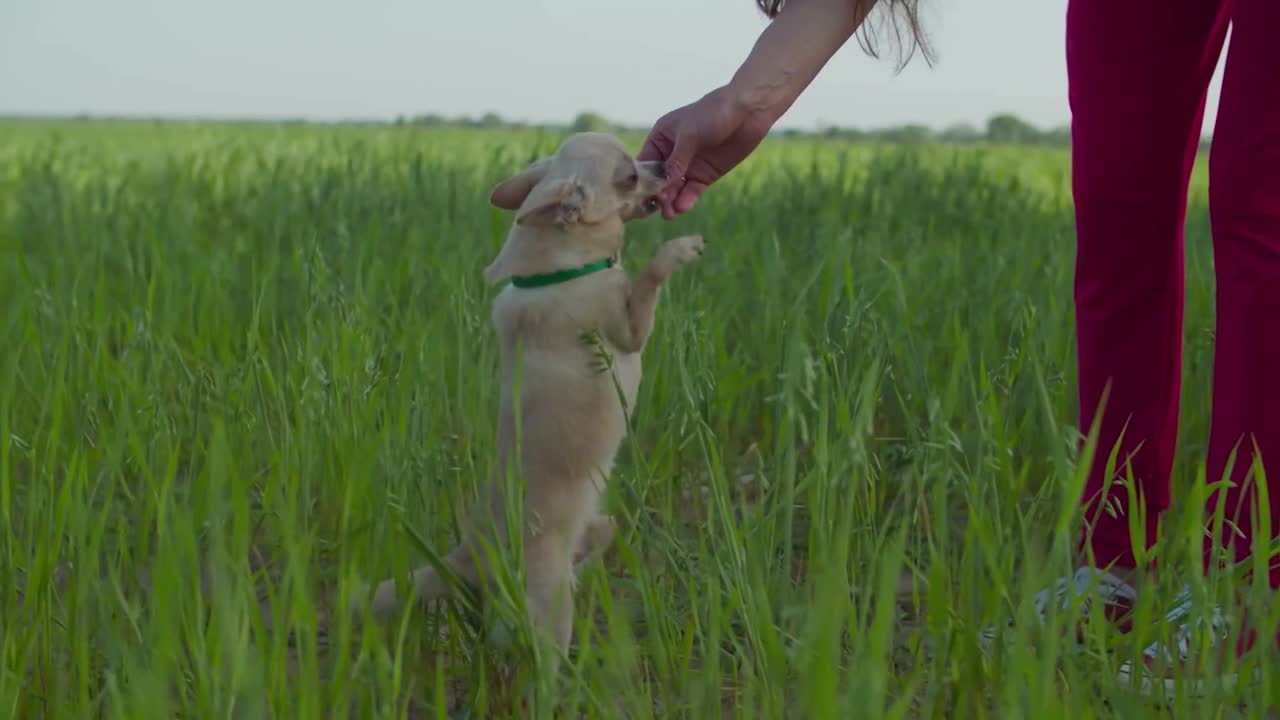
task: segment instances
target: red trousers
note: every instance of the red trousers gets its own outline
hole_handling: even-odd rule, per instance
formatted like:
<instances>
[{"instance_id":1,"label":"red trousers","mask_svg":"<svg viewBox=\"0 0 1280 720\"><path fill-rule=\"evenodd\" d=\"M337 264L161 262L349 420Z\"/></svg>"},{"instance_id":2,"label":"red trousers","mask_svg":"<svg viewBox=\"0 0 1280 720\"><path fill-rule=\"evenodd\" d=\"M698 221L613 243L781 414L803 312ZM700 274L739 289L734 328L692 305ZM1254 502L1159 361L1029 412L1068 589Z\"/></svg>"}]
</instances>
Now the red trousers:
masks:
<instances>
[{"instance_id":1,"label":"red trousers","mask_svg":"<svg viewBox=\"0 0 1280 720\"><path fill-rule=\"evenodd\" d=\"M1216 332L1207 474L1209 482L1223 481L1229 455L1236 451L1230 492L1211 496L1209 512L1223 501L1226 518L1239 528L1205 542L1229 546L1237 559L1249 557L1257 498L1251 467L1257 453L1265 465L1272 526L1280 525L1280 232L1280 0L1070 0L1067 12L1067 56L1072 129L1073 190L1078 238L1075 290L1078 342L1080 421L1087 432L1107 391L1099 443L1085 491L1087 537L1099 564L1134 565L1127 488L1113 481L1107 501L1122 509L1117 517L1100 509L1108 454L1118 445L1117 478L1134 476L1145 507L1147 548L1155 541L1158 516L1170 504L1170 477L1178 428L1183 332L1183 231L1188 183L1199 139L1207 89L1230 25L1231 36L1209 162L1209 197L1216 283ZM1272 585L1280 587L1280 572L1272 570Z\"/></svg>"}]
</instances>

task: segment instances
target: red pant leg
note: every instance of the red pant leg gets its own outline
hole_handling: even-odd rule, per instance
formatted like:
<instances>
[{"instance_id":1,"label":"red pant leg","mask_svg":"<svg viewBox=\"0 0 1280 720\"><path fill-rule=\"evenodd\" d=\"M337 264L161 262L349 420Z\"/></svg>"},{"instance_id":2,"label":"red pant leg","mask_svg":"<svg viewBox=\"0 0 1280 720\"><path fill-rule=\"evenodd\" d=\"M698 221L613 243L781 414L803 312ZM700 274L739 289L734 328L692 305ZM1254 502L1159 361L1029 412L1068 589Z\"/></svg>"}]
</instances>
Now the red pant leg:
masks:
<instances>
[{"instance_id":1,"label":"red pant leg","mask_svg":"<svg viewBox=\"0 0 1280 720\"><path fill-rule=\"evenodd\" d=\"M1224 529L1223 543L1233 545L1236 560L1249 556L1253 533L1252 512L1269 513L1273 527L1280 518L1280 351L1280 3L1275 0L1236 0L1232 16L1232 34L1210 159L1210 211L1215 255L1217 320L1212 422L1207 471L1209 482L1222 481L1232 451L1238 451L1229 477L1236 485L1226 493L1223 509L1226 519L1238 526L1240 535ZM1269 507L1257 508L1256 485L1249 469L1259 451L1267 476ZM1280 586L1280 572L1272 571L1272 586ZM1209 509L1214 510L1222 499L1215 492Z\"/></svg>"},{"instance_id":2,"label":"red pant leg","mask_svg":"<svg viewBox=\"0 0 1280 720\"><path fill-rule=\"evenodd\" d=\"M1073 191L1077 229L1075 292L1078 345L1080 421L1084 432L1092 426L1104 389L1109 387L1097 451L1087 481L1084 502L1098 564L1134 565L1126 488L1113 482L1106 503L1120 510L1117 518L1102 508L1107 456L1118 443L1117 475L1122 481L1130 470L1138 483L1148 517L1145 530L1148 546L1155 540L1157 514L1168 506L1170 474L1177 436L1181 365L1183 285L1183 231L1187 187L1200 134L1205 95L1227 28L1227 10L1216 0L1071 0L1067 12L1067 57L1072 125Z\"/></svg>"}]
</instances>

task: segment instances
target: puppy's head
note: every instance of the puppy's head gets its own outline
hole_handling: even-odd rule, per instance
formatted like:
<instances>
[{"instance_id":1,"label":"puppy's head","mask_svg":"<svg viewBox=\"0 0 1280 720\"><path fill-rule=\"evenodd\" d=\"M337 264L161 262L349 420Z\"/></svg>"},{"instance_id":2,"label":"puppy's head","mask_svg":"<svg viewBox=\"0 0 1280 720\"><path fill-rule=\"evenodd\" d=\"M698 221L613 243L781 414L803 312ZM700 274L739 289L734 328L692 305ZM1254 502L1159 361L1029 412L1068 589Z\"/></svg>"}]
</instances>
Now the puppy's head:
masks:
<instances>
[{"instance_id":1,"label":"puppy's head","mask_svg":"<svg viewBox=\"0 0 1280 720\"><path fill-rule=\"evenodd\" d=\"M665 180L664 166L661 161L637 162L616 137L602 133L579 133L567 139L553 156L537 161L524 171L498 184L489 198L495 207L517 211L516 224L537 226L558 225L566 227L628 221L647 216L657 209L656 195Z\"/></svg>"},{"instance_id":2,"label":"puppy's head","mask_svg":"<svg viewBox=\"0 0 1280 720\"><path fill-rule=\"evenodd\" d=\"M589 255L617 251L623 224L652 214L658 207L656 196L665 181L665 168L661 161L638 162L615 136L603 133L578 133L567 139L551 157L538 160L520 173L497 184L489 199L495 207L516 211L515 228L529 233L514 232L498 257L485 273L490 283L498 282L508 277L531 272L530 266L593 260Z\"/></svg>"}]
</instances>

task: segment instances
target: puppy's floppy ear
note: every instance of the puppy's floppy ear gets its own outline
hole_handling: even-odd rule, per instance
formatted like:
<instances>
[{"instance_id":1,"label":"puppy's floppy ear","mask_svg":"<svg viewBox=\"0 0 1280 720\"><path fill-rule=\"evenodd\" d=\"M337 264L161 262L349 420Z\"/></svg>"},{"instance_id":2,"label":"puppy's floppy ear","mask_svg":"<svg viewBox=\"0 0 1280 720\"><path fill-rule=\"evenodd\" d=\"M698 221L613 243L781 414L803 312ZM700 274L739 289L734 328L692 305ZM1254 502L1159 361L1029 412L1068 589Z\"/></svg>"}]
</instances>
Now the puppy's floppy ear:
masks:
<instances>
[{"instance_id":1,"label":"puppy's floppy ear","mask_svg":"<svg viewBox=\"0 0 1280 720\"><path fill-rule=\"evenodd\" d=\"M587 199L585 189L577 182L570 180L555 180L539 184L531 192L516 219L517 224L537 226L554 224L563 225L575 224L582 220Z\"/></svg>"},{"instance_id":2,"label":"puppy's floppy ear","mask_svg":"<svg viewBox=\"0 0 1280 720\"><path fill-rule=\"evenodd\" d=\"M499 183L491 192L490 201L492 205L505 210L517 210L532 190L545 175L550 162L548 157L535 162L520 173Z\"/></svg>"}]
</instances>

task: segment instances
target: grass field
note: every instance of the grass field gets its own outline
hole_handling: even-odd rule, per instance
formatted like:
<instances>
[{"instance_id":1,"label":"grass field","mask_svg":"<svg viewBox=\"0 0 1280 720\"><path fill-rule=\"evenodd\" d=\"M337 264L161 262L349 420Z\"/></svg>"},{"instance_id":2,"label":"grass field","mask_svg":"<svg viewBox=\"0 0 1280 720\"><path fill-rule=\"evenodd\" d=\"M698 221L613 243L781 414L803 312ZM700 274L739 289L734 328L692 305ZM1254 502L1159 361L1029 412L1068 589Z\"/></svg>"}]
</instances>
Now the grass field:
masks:
<instances>
[{"instance_id":1,"label":"grass field","mask_svg":"<svg viewBox=\"0 0 1280 720\"><path fill-rule=\"evenodd\" d=\"M0 650L0 717L508 717L517 701L519 644L473 652L466 639L479 627L458 613L410 611L388 623L357 625L342 619L337 590L421 564L423 546L446 547L489 464L496 405L496 351L481 270L495 254L511 218L486 204L492 183L558 144L555 136L408 129L9 122L0 126ZM535 716L801 718L1259 716L1280 692L1280 672L1262 672L1252 687L1147 700L1115 680L1118 665L1168 628L1155 620L1166 608L1146 592L1134 638L1091 629L1082 647L1028 624L1034 592L1070 568L1079 486L1071 293L1073 242L1067 154L1059 149L879 147L772 140L684 218L632 225L624 261L634 269L667 237L698 231L709 241L706 257L671 280L645 358L645 381L608 501L622 528L615 549L581 578L575 651L558 677L537 683ZM1186 388L1175 508L1162 558L1161 592L1196 577L1198 471L1207 435L1212 329L1211 257L1202 166L1194 183L1188 227ZM1012 617L1023 619L1009 643L988 657L977 642L982 627Z\"/></svg>"}]
</instances>

